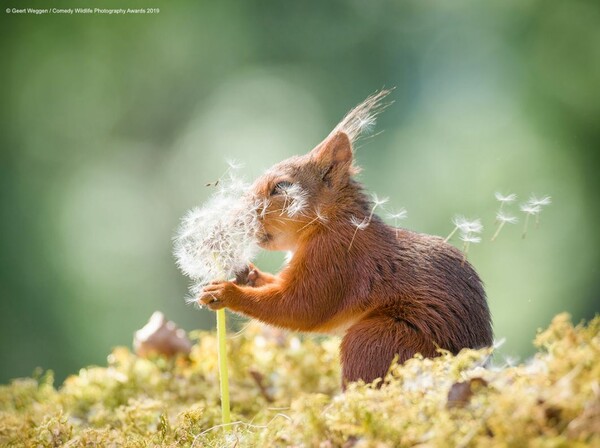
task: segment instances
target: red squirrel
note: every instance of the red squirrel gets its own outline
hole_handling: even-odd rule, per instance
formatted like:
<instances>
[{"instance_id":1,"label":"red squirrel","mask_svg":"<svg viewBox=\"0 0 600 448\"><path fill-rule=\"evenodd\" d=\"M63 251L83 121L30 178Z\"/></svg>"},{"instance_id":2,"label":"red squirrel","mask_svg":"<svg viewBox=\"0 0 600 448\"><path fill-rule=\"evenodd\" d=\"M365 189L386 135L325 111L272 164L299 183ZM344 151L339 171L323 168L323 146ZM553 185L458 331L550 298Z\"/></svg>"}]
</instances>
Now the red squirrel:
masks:
<instances>
[{"instance_id":1,"label":"red squirrel","mask_svg":"<svg viewBox=\"0 0 600 448\"><path fill-rule=\"evenodd\" d=\"M225 308L275 326L298 331L341 334L342 386L359 379L368 382L384 377L395 357L401 363L418 353L427 357L437 356L439 347L455 354L464 348L481 348L492 344L491 319L482 283L476 272L460 251L441 238L389 226L376 215L370 197L365 194L363 186L352 177L359 171L354 164L353 143L365 124L372 124L375 116L381 109L381 100L388 92L383 90L352 110L324 140L307 154L290 158L273 166L251 186L251 194L264 204L259 214L259 245L264 249L291 252L291 258L277 275L262 272L253 266L239 281L216 282L205 287L199 298L200 303L213 310ZM290 200L295 200L296 209L290 212Z\"/></svg>"}]
</instances>

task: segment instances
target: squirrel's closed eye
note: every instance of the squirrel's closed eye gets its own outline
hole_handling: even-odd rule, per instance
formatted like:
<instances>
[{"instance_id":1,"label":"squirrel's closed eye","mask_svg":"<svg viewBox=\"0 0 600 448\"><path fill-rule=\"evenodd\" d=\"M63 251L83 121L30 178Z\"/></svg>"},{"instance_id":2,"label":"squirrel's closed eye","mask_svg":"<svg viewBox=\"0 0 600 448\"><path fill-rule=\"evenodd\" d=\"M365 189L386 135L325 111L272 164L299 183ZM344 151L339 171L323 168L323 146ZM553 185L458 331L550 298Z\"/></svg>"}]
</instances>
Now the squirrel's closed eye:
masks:
<instances>
[{"instance_id":1,"label":"squirrel's closed eye","mask_svg":"<svg viewBox=\"0 0 600 448\"><path fill-rule=\"evenodd\" d=\"M290 188L293 185L292 182L286 181L282 181L275 184L270 194L271 196L284 193L286 189Z\"/></svg>"}]
</instances>

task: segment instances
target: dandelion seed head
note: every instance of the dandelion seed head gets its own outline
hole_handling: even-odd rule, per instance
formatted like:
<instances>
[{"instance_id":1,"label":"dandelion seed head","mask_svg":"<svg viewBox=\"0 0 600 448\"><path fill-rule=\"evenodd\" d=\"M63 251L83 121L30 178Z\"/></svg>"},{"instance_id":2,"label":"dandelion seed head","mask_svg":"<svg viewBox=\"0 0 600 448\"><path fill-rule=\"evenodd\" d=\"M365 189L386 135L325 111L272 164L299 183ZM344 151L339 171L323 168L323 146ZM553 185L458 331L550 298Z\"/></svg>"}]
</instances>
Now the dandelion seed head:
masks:
<instances>
[{"instance_id":1,"label":"dandelion seed head","mask_svg":"<svg viewBox=\"0 0 600 448\"><path fill-rule=\"evenodd\" d=\"M226 280L245 268L257 252L256 234L258 230L257 202L250 200L247 194L248 186L242 182L237 182L220 187L204 205L190 210L183 218L174 240L174 254L178 268L193 281L190 292L195 296L202 290L202 286L214 280Z\"/></svg>"},{"instance_id":2,"label":"dandelion seed head","mask_svg":"<svg viewBox=\"0 0 600 448\"><path fill-rule=\"evenodd\" d=\"M518 222L518 218L501 211L497 212L496 217L497 221L506 223L511 224L515 224Z\"/></svg>"},{"instance_id":3,"label":"dandelion seed head","mask_svg":"<svg viewBox=\"0 0 600 448\"><path fill-rule=\"evenodd\" d=\"M508 204L513 202L517 199L517 195L516 194L512 194L504 195L499 192L495 192L495 197L499 202Z\"/></svg>"},{"instance_id":4,"label":"dandelion seed head","mask_svg":"<svg viewBox=\"0 0 600 448\"><path fill-rule=\"evenodd\" d=\"M367 228L369 224L369 221L367 217L363 218L362 220L353 215L350 218L350 223L359 230L363 230Z\"/></svg>"}]
</instances>

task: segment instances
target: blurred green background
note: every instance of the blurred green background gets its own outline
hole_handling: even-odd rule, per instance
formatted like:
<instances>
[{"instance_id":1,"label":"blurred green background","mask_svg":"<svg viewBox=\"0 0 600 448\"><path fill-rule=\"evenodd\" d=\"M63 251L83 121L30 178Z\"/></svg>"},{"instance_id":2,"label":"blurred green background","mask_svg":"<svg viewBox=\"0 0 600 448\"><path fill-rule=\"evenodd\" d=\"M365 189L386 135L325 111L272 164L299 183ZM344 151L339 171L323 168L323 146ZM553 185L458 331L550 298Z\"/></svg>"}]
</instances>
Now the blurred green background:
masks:
<instances>
[{"instance_id":1,"label":"blurred green background","mask_svg":"<svg viewBox=\"0 0 600 448\"><path fill-rule=\"evenodd\" d=\"M377 1L279 2L275 1L163 2L157 0L36 2L27 5L11 0L3 6L74 7L160 7L160 14L115 16L15 15L1 11L0 186L0 381L31 374L36 366L54 369L59 380L89 363L103 363L112 346L130 344L133 334L157 308L187 330L213 327L214 315L185 304L187 280L175 269L170 242L182 214L211 194L205 184L216 179L226 168L226 157L242 161L249 180L278 160L307 151L320 141L350 108L381 87L395 87L392 106L381 116L376 128L382 134L362 141L356 155L364 170L360 177L370 190L391 198L390 207L406 207L410 216L402 224L410 229L445 236L452 230L451 217L457 213L483 219L485 240L468 253L486 284L497 338L507 338L502 350L506 357L527 357L537 328L548 324L553 315L567 309L577 321L600 311L598 204L600 156L600 4L596 1L517 0L473 1ZM494 191L515 192L524 200L532 193L551 195L554 203L543 212L541 226L520 239L522 224L506 227L496 242L490 244L496 207ZM276 271L283 257L261 255L259 266Z\"/></svg>"}]
</instances>

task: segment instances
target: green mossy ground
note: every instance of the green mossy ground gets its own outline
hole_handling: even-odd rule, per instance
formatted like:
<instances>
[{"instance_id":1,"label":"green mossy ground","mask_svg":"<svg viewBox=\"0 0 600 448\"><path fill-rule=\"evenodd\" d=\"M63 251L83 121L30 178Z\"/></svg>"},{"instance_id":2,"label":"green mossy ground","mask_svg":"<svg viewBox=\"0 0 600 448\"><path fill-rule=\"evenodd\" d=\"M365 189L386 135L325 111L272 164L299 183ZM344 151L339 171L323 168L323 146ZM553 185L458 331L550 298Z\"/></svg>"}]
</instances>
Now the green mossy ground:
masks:
<instances>
[{"instance_id":1,"label":"green mossy ground","mask_svg":"<svg viewBox=\"0 0 600 448\"><path fill-rule=\"evenodd\" d=\"M449 446L558 447L600 446L600 316L586 325L573 326L567 315L559 315L534 341L539 350L532 360L518 366L484 367L490 356L489 351L464 351L456 356L445 354L435 359L414 359L392 369L382 389L356 383L343 394L339 390L339 371L336 340L301 339L253 326L230 338L231 395L233 419L237 421L228 431L221 428L215 335L211 333L196 333L197 342L188 360L140 359L125 348L116 348L108 358L108 367L89 367L68 378L58 390L53 387L52 374L48 372L0 387L0 446L36 447L116 447L193 446L268 447L272 446L347 447Z\"/></svg>"}]
</instances>

